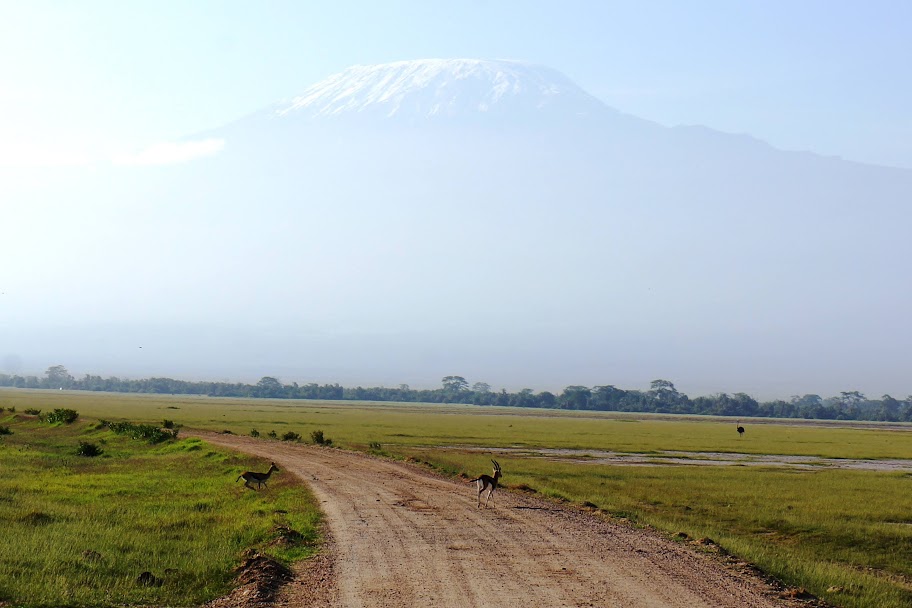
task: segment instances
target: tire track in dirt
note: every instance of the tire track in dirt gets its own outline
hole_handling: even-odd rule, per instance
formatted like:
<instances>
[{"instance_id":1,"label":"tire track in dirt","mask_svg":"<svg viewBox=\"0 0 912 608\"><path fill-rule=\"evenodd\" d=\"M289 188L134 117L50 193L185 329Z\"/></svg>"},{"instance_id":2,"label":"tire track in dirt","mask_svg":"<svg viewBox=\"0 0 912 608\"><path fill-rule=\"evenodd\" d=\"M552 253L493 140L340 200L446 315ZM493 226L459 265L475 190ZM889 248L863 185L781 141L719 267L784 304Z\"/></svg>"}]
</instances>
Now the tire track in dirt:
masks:
<instances>
[{"instance_id":1,"label":"tire track in dirt","mask_svg":"<svg viewBox=\"0 0 912 608\"><path fill-rule=\"evenodd\" d=\"M277 463L284 474L293 474L306 481L321 504L331 539L328 549L322 584L314 588L308 566L280 593L276 606L324 606L398 608L417 606L527 607L722 608L767 608L796 605L794 601L779 599L777 590L751 574L728 568L711 558L645 530L634 529L530 497L498 491L495 508L477 509L474 486L439 477L413 466L347 451L196 431L196 435L213 444L249 453Z\"/></svg>"}]
</instances>

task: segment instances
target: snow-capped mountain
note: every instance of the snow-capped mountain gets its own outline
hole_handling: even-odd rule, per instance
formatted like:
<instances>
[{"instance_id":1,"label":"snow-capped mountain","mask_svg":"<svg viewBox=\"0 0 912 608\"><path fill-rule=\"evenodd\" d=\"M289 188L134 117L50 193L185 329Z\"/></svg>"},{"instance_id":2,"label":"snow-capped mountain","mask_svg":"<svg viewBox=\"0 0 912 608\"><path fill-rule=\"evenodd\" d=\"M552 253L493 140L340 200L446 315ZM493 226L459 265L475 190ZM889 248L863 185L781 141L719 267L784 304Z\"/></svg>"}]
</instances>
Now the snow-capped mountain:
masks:
<instances>
[{"instance_id":1,"label":"snow-capped mountain","mask_svg":"<svg viewBox=\"0 0 912 608\"><path fill-rule=\"evenodd\" d=\"M86 201L110 191L105 222L77 215L58 236L58 248L86 268L105 268L98 281L118 277L124 301L98 306L91 282L73 272L72 293L84 288L85 314L107 323L124 312L172 325L204 319L222 327L263 328L234 354L265 376L278 366L327 371L310 379L433 380L451 372L488 380L491 368L505 385L536 376L545 387L559 377L586 384L645 382L657 377L707 382L725 377L736 391L771 382L844 390L827 379L864 373L885 383L909 370L912 325L903 322L912 292L909 278L912 171L876 167L776 149L760 141L703 128L669 128L613 110L551 69L510 61L425 60L351 68L304 89L302 94L203 135L218 151L196 162L96 177L100 185L83 195ZM161 342L158 361L164 376L181 360L186 374L205 359L214 370L225 366L223 348L203 347L194 355ZM890 365L866 356L874 351L890 354ZM77 342L82 350L99 338L91 332ZM59 194L60 201L79 200L69 187ZM153 349L139 351L146 366ZM199 335L198 344L212 344L211 336ZM41 317L42 327L60 320ZM112 192L113 177L125 181Z\"/></svg>"},{"instance_id":2,"label":"snow-capped mountain","mask_svg":"<svg viewBox=\"0 0 912 608\"><path fill-rule=\"evenodd\" d=\"M410 121L462 117L473 115L495 115L501 118L552 114L557 113L567 116L583 116L611 112L607 106L581 89L560 72L544 67L516 61L463 59L429 59L374 65L356 65L311 86L300 95L287 102L278 103L271 111L277 116L337 117L347 115L365 115Z\"/></svg>"}]
</instances>

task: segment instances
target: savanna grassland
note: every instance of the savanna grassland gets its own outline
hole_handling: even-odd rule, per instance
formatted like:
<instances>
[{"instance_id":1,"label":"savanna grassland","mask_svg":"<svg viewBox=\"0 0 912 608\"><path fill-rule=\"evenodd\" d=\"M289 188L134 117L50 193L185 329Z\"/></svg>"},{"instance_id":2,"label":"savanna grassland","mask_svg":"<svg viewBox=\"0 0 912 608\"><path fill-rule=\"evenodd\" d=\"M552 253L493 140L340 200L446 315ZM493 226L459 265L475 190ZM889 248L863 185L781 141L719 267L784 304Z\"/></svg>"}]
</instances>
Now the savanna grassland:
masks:
<instances>
[{"instance_id":1,"label":"savanna grassland","mask_svg":"<svg viewBox=\"0 0 912 608\"><path fill-rule=\"evenodd\" d=\"M504 466L504 485L595 508L600 513L655 527L681 539L713 539L694 547L720 547L794 587L801 587L835 605L851 607L896 607L912 605L912 477L909 466L868 470L848 470L818 462L814 459L912 460L912 427L870 424L863 426L744 420L746 435L739 438L732 420L544 410L520 410L490 407L269 400L212 399L195 397L25 391L0 391L0 405L27 407L69 407L98 418L156 421L167 417L190 427L247 434L256 429L265 440L267 433L297 432L304 437L319 429L338 446L373 451L399 458L413 458L453 475L489 472L491 455ZM697 466L702 458L719 453L793 456L798 461L776 464L749 461L749 465ZM636 466L608 464L586 454L587 450L642 455L647 461ZM670 464L668 451L682 452L675 456L693 464ZM554 447L569 450L565 455L543 451Z\"/></svg>"},{"instance_id":2,"label":"savanna grassland","mask_svg":"<svg viewBox=\"0 0 912 608\"><path fill-rule=\"evenodd\" d=\"M268 490L253 492L234 482L242 470L265 470L269 464L211 447L197 439L171 439L155 444L115 433L84 417L71 424L49 424L16 408L0 395L0 433L0 521L4 521L4 542L0 544L0 601L19 606L197 605L226 593L232 587L234 572L247 548L256 548L288 563L316 552L320 515L308 490L289 476L273 475ZM284 528L302 533L292 544L272 545ZM76 455L81 445L94 445L101 453L93 457ZM137 578L145 571L155 576L142 585Z\"/></svg>"}]
</instances>

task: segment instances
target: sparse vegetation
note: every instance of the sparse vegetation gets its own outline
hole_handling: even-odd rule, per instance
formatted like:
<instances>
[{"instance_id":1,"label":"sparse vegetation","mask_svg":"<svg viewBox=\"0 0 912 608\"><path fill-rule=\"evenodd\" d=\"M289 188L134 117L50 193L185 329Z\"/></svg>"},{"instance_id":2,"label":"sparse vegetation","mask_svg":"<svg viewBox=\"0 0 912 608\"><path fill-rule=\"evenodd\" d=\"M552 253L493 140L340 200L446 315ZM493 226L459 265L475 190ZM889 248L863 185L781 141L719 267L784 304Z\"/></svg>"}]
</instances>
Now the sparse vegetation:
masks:
<instances>
[{"instance_id":1,"label":"sparse vegetation","mask_svg":"<svg viewBox=\"0 0 912 608\"><path fill-rule=\"evenodd\" d=\"M11 429L7 426L0 426L0 435L11 435L12 433Z\"/></svg>"},{"instance_id":2,"label":"sparse vegetation","mask_svg":"<svg viewBox=\"0 0 912 608\"><path fill-rule=\"evenodd\" d=\"M291 441L296 442L300 441L301 437L298 433L290 431L283 433L281 440L284 441Z\"/></svg>"},{"instance_id":3,"label":"sparse vegetation","mask_svg":"<svg viewBox=\"0 0 912 608\"><path fill-rule=\"evenodd\" d=\"M255 429L251 429L250 433L248 434L252 437L256 438L260 436L260 432L257 429L253 428Z\"/></svg>"},{"instance_id":4,"label":"sparse vegetation","mask_svg":"<svg viewBox=\"0 0 912 608\"><path fill-rule=\"evenodd\" d=\"M36 416L41 414L41 409L31 408L26 408L24 411L25 414L30 415L36 415ZM10 411L15 411L14 409Z\"/></svg>"}]
</instances>

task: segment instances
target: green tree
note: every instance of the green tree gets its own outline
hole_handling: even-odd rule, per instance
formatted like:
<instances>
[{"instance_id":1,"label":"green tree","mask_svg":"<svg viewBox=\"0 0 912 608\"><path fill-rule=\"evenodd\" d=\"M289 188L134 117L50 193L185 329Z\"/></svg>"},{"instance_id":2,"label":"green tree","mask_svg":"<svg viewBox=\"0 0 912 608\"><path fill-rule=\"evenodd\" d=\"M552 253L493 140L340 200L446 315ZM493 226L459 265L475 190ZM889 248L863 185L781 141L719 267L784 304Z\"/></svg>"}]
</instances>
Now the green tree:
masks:
<instances>
[{"instance_id":1,"label":"green tree","mask_svg":"<svg viewBox=\"0 0 912 608\"><path fill-rule=\"evenodd\" d=\"M626 392L611 385L602 385L594 387L593 398L594 408L600 410L617 410L619 406L626 394Z\"/></svg>"},{"instance_id":2,"label":"green tree","mask_svg":"<svg viewBox=\"0 0 912 608\"><path fill-rule=\"evenodd\" d=\"M861 409L867 402L866 397L858 391L843 391L838 398L833 399L829 404L835 413L835 418L840 419L858 419L862 417Z\"/></svg>"},{"instance_id":3,"label":"green tree","mask_svg":"<svg viewBox=\"0 0 912 608\"><path fill-rule=\"evenodd\" d=\"M538 405L538 401L533 394L533 389L525 388L515 395L515 405L519 407L533 407Z\"/></svg>"},{"instance_id":4,"label":"green tree","mask_svg":"<svg viewBox=\"0 0 912 608\"><path fill-rule=\"evenodd\" d=\"M677 404L687 401L687 397L678 392L672 382L661 379L655 379L650 384L650 389L647 394L657 404L656 411L663 412L669 412L674 410Z\"/></svg>"},{"instance_id":5,"label":"green tree","mask_svg":"<svg viewBox=\"0 0 912 608\"><path fill-rule=\"evenodd\" d=\"M459 394L468 391L469 385L465 378L458 376L450 376L445 376L442 380L442 385L444 390L449 393Z\"/></svg>"},{"instance_id":6,"label":"green tree","mask_svg":"<svg viewBox=\"0 0 912 608\"><path fill-rule=\"evenodd\" d=\"M275 377L263 377L258 382L256 386L256 393L258 397L281 397L284 386Z\"/></svg>"},{"instance_id":7,"label":"green tree","mask_svg":"<svg viewBox=\"0 0 912 608\"><path fill-rule=\"evenodd\" d=\"M74 378L63 365L56 365L48 368L45 373L47 386L50 388L67 388L72 385Z\"/></svg>"},{"instance_id":8,"label":"green tree","mask_svg":"<svg viewBox=\"0 0 912 608\"><path fill-rule=\"evenodd\" d=\"M791 403L801 408L801 415L804 416L806 411L821 407L823 404L823 400L821 396L816 394L806 394L802 396L791 396Z\"/></svg>"},{"instance_id":9,"label":"green tree","mask_svg":"<svg viewBox=\"0 0 912 608\"><path fill-rule=\"evenodd\" d=\"M878 418L881 420L894 422L900 420L900 415L901 403L888 394L885 394L881 399L881 405Z\"/></svg>"},{"instance_id":10,"label":"green tree","mask_svg":"<svg viewBox=\"0 0 912 608\"><path fill-rule=\"evenodd\" d=\"M576 409L578 410L589 409L589 405L591 396L591 390L587 387L574 385L565 388L559 399L561 409Z\"/></svg>"},{"instance_id":11,"label":"green tree","mask_svg":"<svg viewBox=\"0 0 912 608\"><path fill-rule=\"evenodd\" d=\"M557 400L556 396L552 393L548 391L544 391L538 394L539 401L542 407L549 408L555 407Z\"/></svg>"},{"instance_id":12,"label":"green tree","mask_svg":"<svg viewBox=\"0 0 912 608\"><path fill-rule=\"evenodd\" d=\"M659 394L671 393L672 394L678 394L677 390L672 382L662 379L655 379L650 384L650 391Z\"/></svg>"},{"instance_id":13,"label":"green tree","mask_svg":"<svg viewBox=\"0 0 912 608\"><path fill-rule=\"evenodd\" d=\"M732 398L736 409L736 415L745 416L755 416L758 414L759 406L758 402L748 394L741 392L733 394Z\"/></svg>"},{"instance_id":14,"label":"green tree","mask_svg":"<svg viewBox=\"0 0 912 608\"><path fill-rule=\"evenodd\" d=\"M857 407L864 403L866 399L864 395L858 391L844 391L840 393L840 402L849 407Z\"/></svg>"}]
</instances>

